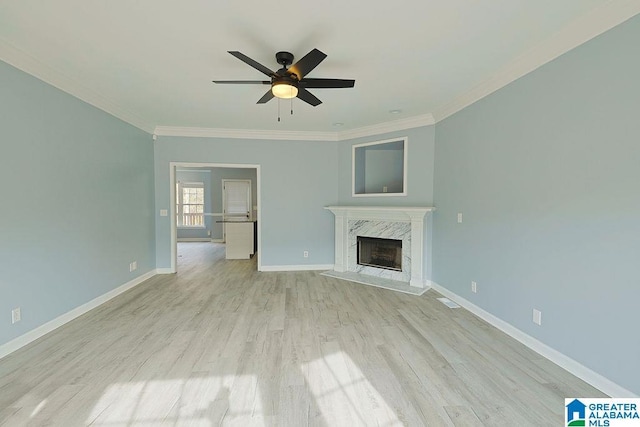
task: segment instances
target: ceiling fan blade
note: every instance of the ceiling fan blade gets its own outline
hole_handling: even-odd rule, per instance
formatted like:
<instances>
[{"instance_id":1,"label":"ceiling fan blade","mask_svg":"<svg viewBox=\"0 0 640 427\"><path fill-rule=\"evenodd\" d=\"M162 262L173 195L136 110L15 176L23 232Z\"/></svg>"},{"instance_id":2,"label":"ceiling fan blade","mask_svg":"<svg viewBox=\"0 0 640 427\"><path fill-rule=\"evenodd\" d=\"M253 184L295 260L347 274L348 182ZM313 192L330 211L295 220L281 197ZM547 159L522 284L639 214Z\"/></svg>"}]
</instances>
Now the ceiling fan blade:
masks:
<instances>
[{"instance_id":1,"label":"ceiling fan blade","mask_svg":"<svg viewBox=\"0 0 640 427\"><path fill-rule=\"evenodd\" d=\"M291 73L295 73L298 77L299 80L302 80L306 74L307 74L311 71L325 59L327 55L317 49L314 49L302 58L295 64L287 70Z\"/></svg>"},{"instance_id":2,"label":"ceiling fan blade","mask_svg":"<svg viewBox=\"0 0 640 427\"><path fill-rule=\"evenodd\" d=\"M303 79L299 84L307 88L352 88L355 84L355 80L341 79L310 78L306 79Z\"/></svg>"},{"instance_id":3,"label":"ceiling fan blade","mask_svg":"<svg viewBox=\"0 0 640 427\"><path fill-rule=\"evenodd\" d=\"M319 99L305 89L306 88L299 87L299 89L297 97L303 101L315 107L323 102L319 100Z\"/></svg>"},{"instance_id":4,"label":"ceiling fan blade","mask_svg":"<svg viewBox=\"0 0 640 427\"><path fill-rule=\"evenodd\" d=\"M224 81L213 81L213 83L220 84L271 84L271 82L269 81L255 81L235 80L226 80Z\"/></svg>"},{"instance_id":5,"label":"ceiling fan blade","mask_svg":"<svg viewBox=\"0 0 640 427\"><path fill-rule=\"evenodd\" d=\"M258 100L257 104L263 104L271 100L274 96L270 88L269 91L265 93L263 97Z\"/></svg>"},{"instance_id":6,"label":"ceiling fan blade","mask_svg":"<svg viewBox=\"0 0 640 427\"><path fill-rule=\"evenodd\" d=\"M270 77L274 75L274 72L265 66L252 59L238 51L227 51L232 55L237 58L261 72Z\"/></svg>"}]
</instances>

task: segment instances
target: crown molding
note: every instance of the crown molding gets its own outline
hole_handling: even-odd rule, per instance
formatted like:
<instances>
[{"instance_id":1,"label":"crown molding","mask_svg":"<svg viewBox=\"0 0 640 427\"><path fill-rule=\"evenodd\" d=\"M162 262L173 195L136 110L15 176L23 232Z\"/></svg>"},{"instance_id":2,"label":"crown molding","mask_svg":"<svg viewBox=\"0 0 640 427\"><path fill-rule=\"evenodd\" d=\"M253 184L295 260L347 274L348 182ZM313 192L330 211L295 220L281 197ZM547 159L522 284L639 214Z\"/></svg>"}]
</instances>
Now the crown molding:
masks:
<instances>
[{"instance_id":1,"label":"crown molding","mask_svg":"<svg viewBox=\"0 0 640 427\"><path fill-rule=\"evenodd\" d=\"M114 101L97 93L93 90L80 84L77 80L73 79L45 64L29 54L10 43L4 39L0 37L0 59L16 68L29 74L103 111L148 133L152 133L153 129L153 125L149 124L138 115L123 108Z\"/></svg>"},{"instance_id":2,"label":"crown molding","mask_svg":"<svg viewBox=\"0 0 640 427\"><path fill-rule=\"evenodd\" d=\"M361 137L381 135L381 134L425 126L434 125L435 123L434 116L430 113L406 118L363 127L355 129L338 132L337 139L340 141L353 139Z\"/></svg>"},{"instance_id":3,"label":"crown molding","mask_svg":"<svg viewBox=\"0 0 640 427\"><path fill-rule=\"evenodd\" d=\"M640 12L640 0L611 0L610 1L592 10L569 24L553 35L516 58L491 77L467 92L457 97L434 111L435 122L439 122L534 70L582 44L635 16Z\"/></svg>"},{"instance_id":4,"label":"crown molding","mask_svg":"<svg viewBox=\"0 0 640 427\"><path fill-rule=\"evenodd\" d=\"M157 126L152 134L159 136L196 137L240 139L269 140L325 141L341 141L361 137L379 135L385 133L435 124L432 114L426 114L417 116L340 132L285 131L237 129L209 128L187 127Z\"/></svg>"},{"instance_id":5,"label":"crown molding","mask_svg":"<svg viewBox=\"0 0 640 427\"><path fill-rule=\"evenodd\" d=\"M242 139L265 140L290 140L313 141L337 141L337 137L335 132L288 131L261 130L241 129L207 128L169 126L155 126L154 135L161 136L195 137L208 138Z\"/></svg>"}]
</instances>

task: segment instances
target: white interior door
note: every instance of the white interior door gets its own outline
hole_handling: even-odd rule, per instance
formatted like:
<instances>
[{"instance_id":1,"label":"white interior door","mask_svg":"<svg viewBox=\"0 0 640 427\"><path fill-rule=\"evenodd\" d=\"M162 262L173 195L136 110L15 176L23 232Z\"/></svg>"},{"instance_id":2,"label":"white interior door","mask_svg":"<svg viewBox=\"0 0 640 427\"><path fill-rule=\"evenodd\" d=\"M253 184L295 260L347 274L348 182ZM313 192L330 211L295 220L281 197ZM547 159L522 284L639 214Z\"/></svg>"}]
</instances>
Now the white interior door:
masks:
<instances>
[{"instance_id":1,"label":"white interior door","mask_svg":"<svg viewBox=\"0 0 640 427\"><path fill-rule=\"evenodd\" d=\"M252 220L252 211L251 206L252 201L251 186L251 180L239 180L223 179L223 220L226 221Z\"/></svg>"}]
</instances>

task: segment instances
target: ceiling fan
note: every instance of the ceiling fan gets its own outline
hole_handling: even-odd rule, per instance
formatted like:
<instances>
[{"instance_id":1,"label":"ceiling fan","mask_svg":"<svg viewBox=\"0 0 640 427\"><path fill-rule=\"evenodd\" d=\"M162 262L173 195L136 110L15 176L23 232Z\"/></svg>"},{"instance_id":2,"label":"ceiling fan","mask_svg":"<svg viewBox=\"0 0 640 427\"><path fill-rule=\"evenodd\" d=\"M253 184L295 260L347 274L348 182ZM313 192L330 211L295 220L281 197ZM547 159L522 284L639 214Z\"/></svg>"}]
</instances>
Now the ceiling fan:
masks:
<instances>
[{"instance_id":1,"label":"ceiling fan","mask_svg":"<svg viewBox=\"0 0 640 427\"><path fill-rule=\"evenodd\" d=\"M316 78L305 78L305 76L324 60L328 56L318 49L314 49L289 68L286 68L293 63L294 55L288 52L276 52L276 61L283 67L275 72L238 51L228 51L230 54L268 76L271 80L259 81L247 81L243 80L233 81L212 81L218 84L254 84L271 85L270 90L256 103L261 104L268 102L274 97L288 99L296 97L315 107L323 102L306 89L349 88L354 87L355 80Z\"/></svg>"}]
</instances>

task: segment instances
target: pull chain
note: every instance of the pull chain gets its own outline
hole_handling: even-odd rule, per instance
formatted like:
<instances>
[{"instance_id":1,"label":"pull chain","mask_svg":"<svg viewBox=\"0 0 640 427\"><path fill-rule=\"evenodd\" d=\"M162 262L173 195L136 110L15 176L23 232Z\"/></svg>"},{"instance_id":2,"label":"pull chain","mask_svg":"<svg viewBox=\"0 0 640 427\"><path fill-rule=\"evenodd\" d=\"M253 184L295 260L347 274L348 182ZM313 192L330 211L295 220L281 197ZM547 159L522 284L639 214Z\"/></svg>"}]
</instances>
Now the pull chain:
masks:
<instances>
[{"instance_id":1,"label":"pull chain","mask_svg":"<svg viewBox=\"0 0 640 427\"><path fill-rule=\"evenodd\" d=\"M280 115L280 98L278 98L278 122L282 121L281 120Z\"/></svg>"}]
</instances>

